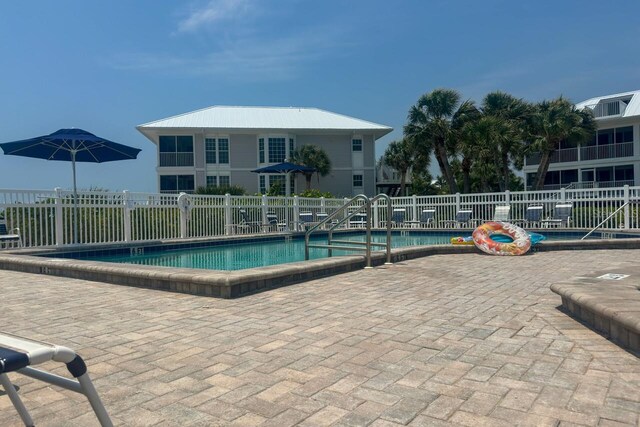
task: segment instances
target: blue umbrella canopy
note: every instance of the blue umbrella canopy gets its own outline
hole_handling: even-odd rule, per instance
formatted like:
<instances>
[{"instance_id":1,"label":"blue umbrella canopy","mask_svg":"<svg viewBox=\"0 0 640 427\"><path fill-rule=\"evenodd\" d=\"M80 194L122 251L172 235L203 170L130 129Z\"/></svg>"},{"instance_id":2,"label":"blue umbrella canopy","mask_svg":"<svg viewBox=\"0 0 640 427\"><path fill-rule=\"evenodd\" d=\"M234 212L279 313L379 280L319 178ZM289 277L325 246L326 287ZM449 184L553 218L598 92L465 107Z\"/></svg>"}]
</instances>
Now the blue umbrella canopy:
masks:
<instances>
[{"instance_id":1,"label":"blue umbrella canopy","mask_svg":"<svg viewBox=\"0 0 640 427\"><path fill-rule=\"evenodd\" d=\"M295 173L299 172L304 173L308 173L315 172L315 168L310 167L302 165L295 164L290 162L283 162L276 164L267 166L251 171L257 173L282 173L280 174L289 173Z\"/></svg>"},{"instance_id":2,"label":"blue umbrella canopy","mask_svg":"<svg viewBox=\"0 0 640 427\"><path fill-rule=\"evenodd\" d=\"M98 163L130 159L135 159L141 150L114 142L97 136L84 130L76 128L61 129L51 134L28 139L0 144L0 146L6 155L11 155L61 161L68 161L72 163L73 181L74 207L77 207L76 166L76 162L85 162ZM77 240L76 209L74 209L74 244Z\"/></svg>"},{"instance_id":3,"label":"blue umbrella canopy","mask_svg":"<svg viewBox=\"0 0 640 427\"><path fill-rule=\"evenodd\" d=\"M141 150L114 142L97 136L81 129L74 128L70 129L61 129L51 134L13 142L2 143L0 146L6 155L13 155L51 160L78 162L91 162L98 163L130 159L135 159Z\"/></svg>"}]
</instances>

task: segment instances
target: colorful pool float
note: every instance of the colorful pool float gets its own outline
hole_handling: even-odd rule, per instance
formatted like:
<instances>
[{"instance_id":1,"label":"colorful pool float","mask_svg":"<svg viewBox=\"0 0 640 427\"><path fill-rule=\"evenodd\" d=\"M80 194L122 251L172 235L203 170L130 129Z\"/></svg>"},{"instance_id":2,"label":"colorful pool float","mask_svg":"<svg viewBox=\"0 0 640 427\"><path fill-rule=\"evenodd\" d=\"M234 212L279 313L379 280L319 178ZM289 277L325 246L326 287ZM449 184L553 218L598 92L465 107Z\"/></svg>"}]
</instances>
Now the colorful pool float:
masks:
<instances>
[{"instance_id":1,"label":"colorful pool float","mask_svg":"<svg viewBox=\"0 0 640 427\"><path fill-rule=\"evenodd\" d=\"M505 256L520 255L524 254L531 248L531 237L525 230L513 224L505 222L494 221L487 222L477 227L472 234L472 238L474 243L479 249L488 254ZM513 240L510 242L501 242L493 239L492 235L505 235Z\"/></svg>"}]
</instances>

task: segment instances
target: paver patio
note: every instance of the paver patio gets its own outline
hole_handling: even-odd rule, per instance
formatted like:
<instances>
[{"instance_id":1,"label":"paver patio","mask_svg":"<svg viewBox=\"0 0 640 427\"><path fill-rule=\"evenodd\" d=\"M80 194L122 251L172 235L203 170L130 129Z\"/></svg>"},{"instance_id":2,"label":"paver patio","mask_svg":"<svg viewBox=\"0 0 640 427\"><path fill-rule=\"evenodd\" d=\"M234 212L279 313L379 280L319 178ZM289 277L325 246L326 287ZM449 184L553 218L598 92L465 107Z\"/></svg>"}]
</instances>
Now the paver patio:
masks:
<instances>
[{"instance_id":1,"label":"paver patio","mask_svg":"<svg viewBox=\"0 0 640 427\"><path fill-rule=\"evenodd\" d=\"M0 313L5 331L72 347L85 358L97 388L115 424L126 426L286 426L291 425L318 426L561 425L638 426L640 410L640 360L558 310L561 298L548 290L551 283L596 272L635 268L640 258L640 250L539 252L525 257L493 257L479 254L439 255L312 281L230 301L56 277L0 271ZM97 424L87 402L80 396L19 375L10 374L38 426L88 426ZM20 426L20 421L7 396L0 391L0 426Z\"/></svg>"}]
</instances>

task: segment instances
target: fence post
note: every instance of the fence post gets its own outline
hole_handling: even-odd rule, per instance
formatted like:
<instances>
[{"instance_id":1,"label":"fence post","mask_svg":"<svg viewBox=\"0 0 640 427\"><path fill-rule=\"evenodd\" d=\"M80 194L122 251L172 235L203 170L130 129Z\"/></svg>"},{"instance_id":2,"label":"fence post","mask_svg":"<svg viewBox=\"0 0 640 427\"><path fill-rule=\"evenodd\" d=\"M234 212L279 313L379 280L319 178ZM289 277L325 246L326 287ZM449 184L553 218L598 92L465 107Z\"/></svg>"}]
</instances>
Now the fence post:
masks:
<instances>
[{"instance_id":1,"label":"fence post","mask_svg":"<svg viewBox=\"0 0 640 427\"><path fill-rule=\"evenodd\" d=\"M626 204L624 208L624 227L625 229L629 229L630 225L630 211L629 206L630 196L629 185L624 185L624 198L623 202Z\"/></svg>"},{"instance_id":2,"label":"fence post","mask_svg":"<svg viewBox=\"0 0 640 427\"><path fill-rule=\"evenodd\" d=\"M325 203L325 199L326 198L322 197L320 199L320 208L321 208L320 212L325 213L326 213Z\"/></svg>"},{"instance_id":3,"label":"fence post","mask_svg":"<svg viewBox=\"0 0 640 427\"><path fill-rule=\"evenodd\" d=\"M266 195L262 195L261 200L261 206L262 214L261 223L263 224L267 224L267 216L268 202L267 197Z\"/></svg>"},{"instance_id":4,"label":"fence post","mask_svg":"<svg viewBox=\"0 0 640 427\"><path fill-rule=\"evenodd\" d=\"M561 197L560 201L564 203L565 201L566 203L566 189L567 188L563 187L560 189Z\"/></svg>"},{"instance_id":5,"label":"fence post","mask_svg":"<svg viewBox=\"0 0 640 427\"><path fill-rule=\"evenodd\" d=\"M377 200L375 201L374 201L370 208L372 210L373 214L372 223L372 227L377 228L378 228L379 224L380 224L379 219L379 211L378 207L379 205L379 201Z\"/></svg>"},{"instance_id":6,"label":"fence post","mask_svg":"<svg viewBox=\"0 0 640 427\"><path fill-rule=\"evenodd\" d=\"M412 197L412 216L411 220L414 221L418 221L418 210L417 199L417 195L413 194Z\"/></svg>"},{"instance_id":7,"label":"fence post","mask_svg":"<svg viewBox=\"0 0 640 427\"><path fill-rule=\"evenodd\" d=\"M458 191L455 196L456 196L456 213L460 211L461 209L461 195Z\"/></svg>"},{"instance_id":8,"label":"fence post","mask_svg":"<svg viewBox=\"0 0 640 427\"><path fill-rule=\"evenodd\" d=\"M54 188L55 194L55 233L56 245L59 246L64 244L64 232L63 209L62 192L60 188Z\"/></svg>"},{"instance_id":9,"label":"fence post","mask_svg":"<svg viewBox=\"0 0 640 427\"><path fill-rule=\"evenodd\" d=\"M293 195L293 218L291 221L294 225L293 230L297 230L298 228L301 224L298 223L300 217L299 216L299 199L297 195ZM289 227L289 224L287 224L287 227ZM287 210L288 212L288 207Z\"/></svg>"},{"instance_id":10,"label":"fence post","mask_svg":"<svg viewBox=\"0 0 640 427\"><path fill-rule=\"evenodd\" d=\"M511 195L509 190L505 190L505 203L506 205L510 205L511 199Z\"/></svg>"},{"instance_id":11,"label":"fence post","mask_svg":"<svg viewBox=\"0 0 640 427\"><path fill-rule=\"evenodd\" d=\"M123 219L124 241L128 242L132 241L132 235L131 212L131 203L130 194L128 190L123 190Z\"/></svg>"},{"instance_id":12,"label":"fence post","mask_svg":"<svg viewBox=\"0 0 640 427\"><path fill-rule=\"evenodd\" d=\"M231 235L233 230L232 222L231 203L231 195L227 192L224 197L224 221L225 235Z\"/></svg>"},{"instance_id":13,"label":"fence post","mask_svg":"<svg viewBox=\"0 0 640 427\"><path fill-rule=\"evenodd\" d=\"M189 197L185 192L181 192L176 200L179 211L180 229L180 238L187 238L187 224L189 213L190 201Z\"/></svg>"}]
</instances>

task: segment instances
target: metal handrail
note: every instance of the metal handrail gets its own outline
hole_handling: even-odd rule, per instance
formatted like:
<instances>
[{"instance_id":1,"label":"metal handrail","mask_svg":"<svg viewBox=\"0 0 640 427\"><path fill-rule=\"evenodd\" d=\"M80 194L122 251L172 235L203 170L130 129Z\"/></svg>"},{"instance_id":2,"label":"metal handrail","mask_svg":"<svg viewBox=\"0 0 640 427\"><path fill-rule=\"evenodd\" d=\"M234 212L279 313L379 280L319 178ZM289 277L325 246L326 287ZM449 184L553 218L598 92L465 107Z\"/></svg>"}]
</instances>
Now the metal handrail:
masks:
<instances>
[{"instance_id":1,"label":"metal handrail","mask_svg":"<svg viewBox=\"0 0 640 427\"><path fill-rule=\"evenodd\" d=\"M382 198L387 199L387 214L390 219L392 212L392 208L391 199L385 194L380 194L371 199L365 195L361 194L355 196L324 219L311 227L305 234L305 260L309 259L310 238L311 234L328 223L332 224L328 231L328 245L329 256L333 255L330 246L331 246L333 231L338 227L360 213L365 208L366 220L366 228L365 255L367 262L367 267L371 267L371 220L372 222L371 207L372 203ZM387 263L391 263L391 222L387 220L387 238L386 249ZM352 207L356 201L362 201L365 203L348 214L339 218L348 208Z\"/></svg>"},{"instance_id":2,"label":"metal handrail","mask_svg":"<svg viewBox=\"0 0 640 427\"><path fill-rule=\"evenodd\" d=\"M605 223L625 207L629 205L632 202L626 202L617 209L612 213L604 220L597 225L584 236L580 239L583 240L585 239L594 232L602 225Z\"/></svg>"}]
</instances>

